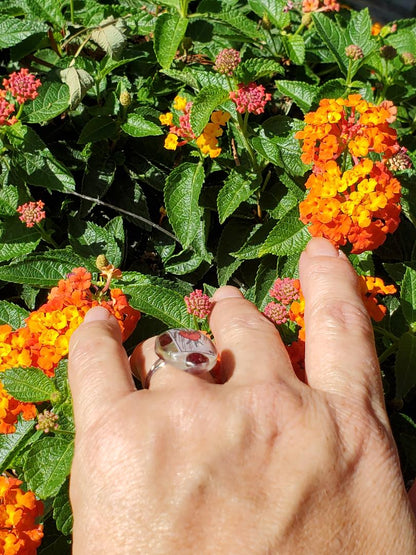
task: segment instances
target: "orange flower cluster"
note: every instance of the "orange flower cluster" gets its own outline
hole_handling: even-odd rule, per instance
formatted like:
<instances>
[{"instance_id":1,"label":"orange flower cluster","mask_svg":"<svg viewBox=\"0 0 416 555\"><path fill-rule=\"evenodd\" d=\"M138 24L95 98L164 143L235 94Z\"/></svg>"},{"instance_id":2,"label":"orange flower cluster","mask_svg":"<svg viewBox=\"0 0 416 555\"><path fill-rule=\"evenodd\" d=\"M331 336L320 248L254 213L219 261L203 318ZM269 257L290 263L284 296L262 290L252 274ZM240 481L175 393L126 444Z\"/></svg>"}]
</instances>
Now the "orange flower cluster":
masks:
<instances>
[{"instance_id":1,"label":"orange flower cluster","mask_svg":"<svg viewBox=\"0 0 416 555\"><path fill-rule=\"evenodd\" d=\"M299 205L301 221L306 224L310 223L309 231L312 236L324 236L337 245L345 245L348 240L353 245L351 253L358 253L376 248L384 242L387 233L393 233L398 226L400 217L400 184L382 162L372 162L369 158L365 158L343 173L335 161L327 161L319 174L312 173L305 184L310 193Z\"/></svg>"},{"instance_id":2,"label":"orange flower cluster","mask_svg":"<svg viewBox=\"0 0 416 555\"><path fill-rule=\"evenodd\" d=\"M305 115L306 127L294 135L302 141L302 162L313 165L313 172L305 184L310 193L300 205L300 220L306 224L310 224L309 230L312 236L324 236L340 247L349 241L352 245L352 253L358 253L377 248L385 241L386 234L394 232L400 221L400 184L389 171L385 163L400 151L396 131L389 126L395 120L397 109L390 101L384 101L378 106L364 100L358 93L345 99L322 99L317 110ZM343 172L336 162L337 158L342 158L342 166L350 168ZM379 162L369 158L369 154L379 157Z\"/></svg>"},{"instance_id":3,"label":"orange flower cluster","mask_svg":"<svg viewBox=\"0 0 416 555\"><path fill-rule=\"evenodd\" d=\"M126 297L120 289L109 290L110 299L101 298L103 292L93 293L91 289L91 274L84 268L75 268L66 279L60 280L57 286L52 289L45 304L28 316L25 327L14 330L7 324L0 326L0 371L16 367L38 367L48 376L52 376L59 361L68 354L69 340L73 332L83 320L87 311L94 306L100 305L106 307L118 320L124 341L131 333L140 317L140 312L130 307ZM21 413L23 418L27 420L34 418L37 412L33 404L21 403L9 395L0 384L0 433L14 433L18 414Z\"/></svg>"},{"instance_id":4,"label":"orange flower cluster","mask_svg":"<svg viewBox=\"0 0 416 555\"><path fill-rule=\"evenodd\" d=\"M36 524L36 519L43 514L43 503L35 498L34 492L29 491L25 492L19 486L23 483L16 478L10 477L0 476L0 552L9 555L35 555L43 537L43 524Z\"/></svg>"},{"instance_id":5,"label":"orange flower cluster","mask_svg":"<svg viewBox=\"0 0 416 555\"><path fill-rule=\"evenodd\" d=\"M382 295L394 294L397 288L393 285L385 285L384 281L380 278L360 275L358 276L359 284L359 289L365 306L370 316L374 321L378 322L382 320L386 313L386 307L379 303L378 297ZM298 338L305 342L305 325L304 320L305 304L305 300L300 287L300 282L296 279L296 286L299 290L299 299L293 301L289 309L289 316L291 320L297 323L299 327Z\"/></svg>"}]
</instances>

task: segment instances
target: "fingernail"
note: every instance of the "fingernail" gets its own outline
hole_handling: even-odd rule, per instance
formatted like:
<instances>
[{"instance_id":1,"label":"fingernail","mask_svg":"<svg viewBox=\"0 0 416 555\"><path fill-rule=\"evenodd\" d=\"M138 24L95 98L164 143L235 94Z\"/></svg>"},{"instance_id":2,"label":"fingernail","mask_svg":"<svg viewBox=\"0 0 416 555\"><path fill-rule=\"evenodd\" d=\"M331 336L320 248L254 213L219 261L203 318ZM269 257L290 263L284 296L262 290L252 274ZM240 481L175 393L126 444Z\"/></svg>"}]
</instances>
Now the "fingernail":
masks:
<instances>
[{"instance_id":1,"label":"fingernail","mask_svg":"<svg viewBox=\"0 0 416 555\"><path fill-rule=\"evenodd\" d=\"M213 300L216 301L222 300L228 298L239 298L243 297L243 296L239 289L236 288L231 286L223 286L216 291L213 296Z\"/></svg>"},{"instance_id":2,"label":"fingernail","mask_svg":"<svg viewBox=\"0 0 416 555\"><path fill-rule=\"evenodd\" d=\"M308 244L306 248L306 252L308 256L313 257L322 256L335 257L339 257L339 251L329 240L320 237L316 237L311 239Z\"/></svg>"},{"instance_id":3,"label":"fingernail","mask_svg":"<svg viewBox=\"0 0 416 555\"><path fill-rule=\"evenodd\" d=\"M86 314L83 322L86 323L96 321L104 321L109 320L112 316L109 311L105 308L101 306L98 306L91 308Z\"/></svg>"}]
</instances>

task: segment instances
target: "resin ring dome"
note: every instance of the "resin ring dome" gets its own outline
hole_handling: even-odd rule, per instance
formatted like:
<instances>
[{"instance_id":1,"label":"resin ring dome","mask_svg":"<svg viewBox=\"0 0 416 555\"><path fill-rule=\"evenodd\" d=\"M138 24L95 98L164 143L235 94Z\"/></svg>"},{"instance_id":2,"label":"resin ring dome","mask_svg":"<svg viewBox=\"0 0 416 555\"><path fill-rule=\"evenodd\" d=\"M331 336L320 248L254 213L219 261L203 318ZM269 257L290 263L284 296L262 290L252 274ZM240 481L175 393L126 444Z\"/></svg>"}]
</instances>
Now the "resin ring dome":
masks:
<instances>
[{"instance_id":1,"label":"resin ring dome","mask_svg":"<svg viewBox=\"0 0 416 555\"><path fill-rule=\"evenodd\" d=\"M195 374L207 372L211 370L216 365L218 357L217 351L212 341L202 332L195 330L177 328L179 329L170 329L158 336L155 343L155 352L162 360L182 370Z\"/></svg>"}]
</instances>

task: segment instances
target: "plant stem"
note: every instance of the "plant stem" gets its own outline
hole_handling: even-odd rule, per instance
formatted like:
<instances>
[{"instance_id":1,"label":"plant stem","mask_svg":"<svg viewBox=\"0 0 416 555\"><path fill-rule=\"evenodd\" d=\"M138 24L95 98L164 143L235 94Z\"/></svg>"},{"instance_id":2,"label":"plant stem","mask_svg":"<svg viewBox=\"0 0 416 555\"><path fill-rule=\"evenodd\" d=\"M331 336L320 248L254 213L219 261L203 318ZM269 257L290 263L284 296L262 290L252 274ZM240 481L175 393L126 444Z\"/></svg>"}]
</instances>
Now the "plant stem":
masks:
<instances>
[{"instance_id":1,"label":"plant stem","mask_svg":"<svg viewBox=\"0 0 416 555\"><path fill-rule=\"evenodd\" d=\"M70 4L70 19L72 24L74 24L74 0L69 0Z\"/></svg>"},{"instance_id":2,"label":"plant stem","mask_svg":"<svg viewBox=\"0 0 416 555\"><path fill-rule=\"evenodd\" d=\"M351 77L353 61L351 58L349 60L347 73L346 82L346 87L349 88L351 87Z\"/></svg>"}]
</instances>

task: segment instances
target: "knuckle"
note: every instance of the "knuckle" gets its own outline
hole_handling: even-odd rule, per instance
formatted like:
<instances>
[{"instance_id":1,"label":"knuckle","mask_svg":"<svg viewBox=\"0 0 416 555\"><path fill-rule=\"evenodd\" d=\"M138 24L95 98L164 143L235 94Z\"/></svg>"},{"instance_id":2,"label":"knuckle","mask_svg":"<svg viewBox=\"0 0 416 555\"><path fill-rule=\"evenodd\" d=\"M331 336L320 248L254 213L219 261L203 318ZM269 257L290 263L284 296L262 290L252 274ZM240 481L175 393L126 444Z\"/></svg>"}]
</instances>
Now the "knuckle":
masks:
<instances>
[{"instance_id":1,"label":"knuckle","mask_svg":"<svg viewBox=\"0 0 416 555\"><path fill-rule=\"evenodd\" d=\"M355 302L340 298L333 298L323 297L309 303L306 318L313 318L313 322L319 322L320 327L322 327L324 332L335 333L339 334L340 331L347 330L363 336L367 339L372 337L372 328L368 314L363 304L359 301Z\"/></svg>"}]
</instances>

